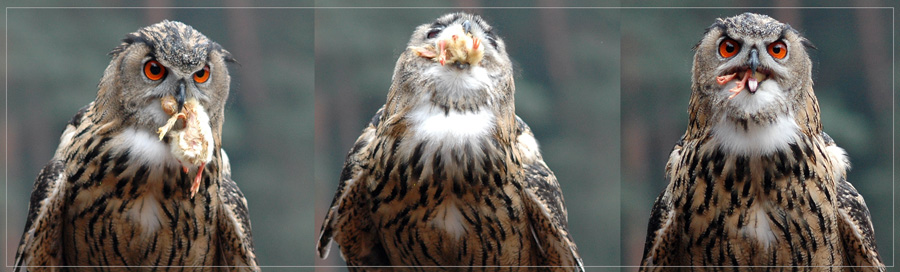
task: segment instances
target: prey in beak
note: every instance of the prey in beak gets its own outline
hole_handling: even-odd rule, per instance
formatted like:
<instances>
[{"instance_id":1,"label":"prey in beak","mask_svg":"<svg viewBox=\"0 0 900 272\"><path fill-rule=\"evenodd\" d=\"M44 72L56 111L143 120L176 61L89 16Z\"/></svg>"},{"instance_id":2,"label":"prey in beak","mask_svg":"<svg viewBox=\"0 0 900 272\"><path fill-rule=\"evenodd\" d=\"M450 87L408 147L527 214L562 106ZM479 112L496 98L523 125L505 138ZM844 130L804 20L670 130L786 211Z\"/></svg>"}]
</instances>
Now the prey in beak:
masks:
<instances>
[{"instance_id":1,"label":"prey in beak","mask_svg":"<svg viewBox=\"0 0 900 272\"><path fill-rule=\"evenodd\" d=\"M735 87L729 90L732 94L727 99L732 99L736 96L746 87L751 94L755 93L760 83L768 77L767 73L759 70L759 61L758 52L756 48L750 50L750 56L745 65L732 72L731 73L716 77L717 84L724 85L732 80L736 79L738 80Z\"/></svg>"},{"instance_id":2,"label":"prey in beak","mask_svg":"<svg viewBox=\"0 0 900 272\"><path fill-rule=\"evenodd\" d=\"M449 63L460 69L464 69L477 64L483 59L484 53L484 48L481 44L482 42L480 38L474 36L471 32L471 24L468 20L461 24L452 26L444 30L436 40L434 44L412 48L417 55L424 58L439 62L442 66Z\"/></svg>"},{"instance_id":3,"label":"prey in beak","mask_svg":"<svg viewBox=\"0 0 900 272\"><path fill-rule=\"evenodd\" d=\"M213 155L214 141L211 130L209 118L204 108L195 97L185 101L184 94L184 87L182 83L175 95L163 97L160 101L164 112L171 116L165 125L159 128L157 132L161 141L167 136L172 137L169 143L173 156L178 160L184 173L189 173L188 167L197 167L197 171L190 188L190 195L192 199L198 190L204 168L212 159Z\"/></svg>"}]
</instances>

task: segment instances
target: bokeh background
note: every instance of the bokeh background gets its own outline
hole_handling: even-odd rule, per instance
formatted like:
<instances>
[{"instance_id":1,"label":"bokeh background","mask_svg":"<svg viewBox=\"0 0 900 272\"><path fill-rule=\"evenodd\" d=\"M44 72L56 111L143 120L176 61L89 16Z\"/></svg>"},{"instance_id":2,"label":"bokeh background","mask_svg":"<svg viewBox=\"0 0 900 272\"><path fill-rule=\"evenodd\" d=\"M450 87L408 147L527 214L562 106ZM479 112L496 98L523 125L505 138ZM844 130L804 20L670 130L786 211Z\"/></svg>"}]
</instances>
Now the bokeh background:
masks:
<instances>
[{"instance_id":1,"label":"bokeh background","mask_svg":"<svg viewBox=\"0 0 900 272\"><path fill-rule=\"evenodd\" d=\"M450 11L468 10L483 15L505 41L516 71L517 113L531 126L542 148L544 159L558 176L568 205L570 228L587 266L607 266L590 271L637 265L642 251L651 204L665 185L663 170L669 150L686 129L692 47L715 18L751 11L766 13L793 26L820 48L811 52L815 85L825 129L849 154L854 167L848 177L865 197L871 211L883 260L894 266L895 208L894 110L898 102L894 93L895 9L727 8L761 6L817 6L817 1L692 0L679 2L626 0L601 2L548 0L487 2L476 0L440 1L405 1L391 6L495 6L477 9L387 8L353 8L387 4L358 0L276 1L192 1L148 0L131 3L109 0L79 4L101 6L154 6L193 5L199 8L115 8L109 9L7 8L1 20L7 33L2 37L2 79L6 82L0 169L4 174L3 198L4 264L10 264L21 235L32 183L39 170L51 157L67 120L96 96L96 86L110 58L107 54L126 34L166 18L186 22L230 50L241 64L231 66L232 86L226 113L223 142L231 157L235 178L249 201L257 253L263 266L343 265L336 247L325 261L314 256L314 246L324 212L332 198L344 157L366 122L385 101L393 67L414 28ZM875 7L900 5L890 0L829 2L831 6ZM607 9L506 9L501 6L613 6ZM221 9L204 6L316 6L321 8ZM39 3L10 1L4 5L68 6L72 4L54 0ZM344 270L332 267L318 267L319 271ZM280 270L314 270L310 267Z\"/></svg>"},{"instance_id":2,"label":"bokeh background","mask_svg":"<svg viewBox=\"0 0 900 272\"><path fill-rule=\"evenodd\" d=\"M7 161L5 223L4 264L11 265L24 225L32 184L42 166L50 160L59 142L60 133L76 111L96 97L97 85L110 60L108 54L127 34L164 19L177 20L192 26L231 52L239 64L229 66L232 80L223 133L223 146L230 156L234 178L248 200L257 254L262 265L313 265L313 162L313 80L314 68L312 10L246 9L70 9L8 9L8 44L7 129L4 136Z\"/></svg>"},{"instance_id":3,"label":"bokeh background","mask_svg":"<svg viewBox=\"0 0 900 272\"><path fill-rule=\"evenodd\" d=\"M877 9L748 9L722 8L668 9L649 8L622 11L622 181L622 265L638 265L643 250L650 211L655 198L665 187L664 168L669 152L687 128L693 47L716 18L733 16L745 12L763 13L789 24L819 48L810 52L813 65L814 89L819 100L824 130L849 154L853 167L847 178L865 198L871 212L880 253L886 265L893 265L893 193L893 120L892 63L892 9ZM726 1L718 4L741 6L743 1ZM799 5L789 1L783 5Z\"/></svg>"},{"instance_id":4,"label":"bokeh background","mask_svg":"<svg viewBox=\"0 0 900 272\"><path fill-rule=\"evenodd\" d=\"M482 15L506 43L508 52L514 63L517 114L530 125L541 147L544 159L559 179L568 208L569 228L587 265L617 265L620 259L619 240L620 212L619 117L619 10L505 9L467 10ZM397 58L405 48L415 27L422 24L429 24L442 15L460 9L318 9L316 13L316 131L316 220L318 226L331 202L343 161L362 129L385 102ZM342 265L337 248L332 248L331 256L317 265Z\"/></svg>"}]
</instances>

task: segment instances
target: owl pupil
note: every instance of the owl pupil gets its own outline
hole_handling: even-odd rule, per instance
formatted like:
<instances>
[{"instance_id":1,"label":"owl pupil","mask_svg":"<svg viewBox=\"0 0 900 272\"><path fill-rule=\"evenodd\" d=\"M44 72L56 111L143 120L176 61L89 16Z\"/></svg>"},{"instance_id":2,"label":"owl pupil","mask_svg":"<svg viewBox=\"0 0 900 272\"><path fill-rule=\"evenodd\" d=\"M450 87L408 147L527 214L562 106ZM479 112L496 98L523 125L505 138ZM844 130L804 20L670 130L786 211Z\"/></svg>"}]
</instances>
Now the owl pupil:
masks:
<instances>
[{"instance_id":1,"label":"owl pupil","mask_svg":"<svg viewBox=\"0 0 900 272\"><path fill-rule=\"evenodd\" d=\"M776 54L779 54L781 52L781 48L778 46L774 46L776 47L773 47L772 51Z\"/></svg>"},{"instance_id":2,"label":"owl pupil","mask_svg":"<svg viewBox=\"0 0 900 272\"><path fill-rule=\"evenodd\" d=\"M201 70L199 71L195 74L199 77L204 77L205 73L205 70Z\"/></svg>"},{"instance_id":3,"label":"owl pupil","mask_svg":"<svg viewBox=\"0 0 900 272\"><path fill-rule=\"evenodd\" d=\"M159 65L155 64L151 64L150 71L153 75L159 74L161 73L161 69Z\"/></svg>"},{"instance_id":4,"label":"owl pupil","mask_svg":"<svg viewBox=\"0 0 900 272\"><path fill-rule=\"evenodd\" d=\"M733 44L729 43L727 43L726 46L726 51L729 53L731 53L735 51L735 46Z\"/></svg>"}]
</instances>

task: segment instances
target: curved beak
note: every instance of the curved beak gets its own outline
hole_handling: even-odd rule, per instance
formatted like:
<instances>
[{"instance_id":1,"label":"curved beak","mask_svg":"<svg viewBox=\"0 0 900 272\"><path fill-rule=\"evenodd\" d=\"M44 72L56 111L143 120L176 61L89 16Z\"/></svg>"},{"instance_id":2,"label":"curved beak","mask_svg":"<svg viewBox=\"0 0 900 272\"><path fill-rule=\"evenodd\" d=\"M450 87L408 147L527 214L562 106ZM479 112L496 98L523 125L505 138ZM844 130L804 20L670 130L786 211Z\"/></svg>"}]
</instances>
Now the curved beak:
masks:
<instances>
[{"instance_id":1,"label":"curved beak","mask_svg":"<svg viewBox=\"0 0 900 272\"><path fill-rule=\"evenodd\" d=\"M750 66L751 70L755 73L760 63L759 60L758 51L756 48L752 48L750 52L750 57L747 64Z\"/></svg>"},{"instance_id":2,"label":"curved beak","mask_svg":"<svg viewBox=\"0 0 900 272\"><path fill-rule=\"evenodd\" d=\"M174 93L174 97L177 103L177 112L181 112L183 108L185 101L185 86L184 81L180 82L175 94Z\"/></svg>"},{"instance_id":3,"label":"curved beak","mask_svg":"<svg viewBox=\"0 0 900 272\"><path fill-rule=\"evenodd\" d=\"M465 31L466 35L467 34L471 33L471 22L468 20L467 20L462 23L463 30Z\"/></svg>"}]
</instances>

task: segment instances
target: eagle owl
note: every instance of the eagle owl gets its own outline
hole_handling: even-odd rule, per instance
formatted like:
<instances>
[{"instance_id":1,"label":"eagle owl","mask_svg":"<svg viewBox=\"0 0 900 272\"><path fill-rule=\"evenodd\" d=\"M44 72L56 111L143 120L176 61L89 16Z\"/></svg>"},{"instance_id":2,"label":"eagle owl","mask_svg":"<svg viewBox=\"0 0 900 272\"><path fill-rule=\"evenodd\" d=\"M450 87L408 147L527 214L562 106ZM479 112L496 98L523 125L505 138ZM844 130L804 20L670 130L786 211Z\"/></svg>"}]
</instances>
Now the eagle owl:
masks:
<instances>
[{"instance_id":1,"label":"eagle owl","mask_svg":"<svg viewBox=\"0 0 900 272\"><path fill-rule=\"evenodd\" d=\"M548 270L577 270L583 265L567 228L567 214L559 185L553 173L543 161L535 139L528 126L515 115L513 71L504 42L480 16L463 13L443 15L431 23L418 26L397 61L386 103L375 115L351 149L343 168L338 189L324 220L317 247L320 258L327 257L332 239L336 241L351 270L375 270L374 266L406 266L421 270L452 266L473 267L477 269L506 270L514 266L546 266Z\"/></svg>"},{"instance_id":2,"label":"eagle owl","mask_svg":"<svg viewBox=\"0 0 900 272\"><path fill-rule=\"evenodd\" d=\"M66 126L52 160L44 167L35 181L24 233L18 248L14 265L17 270L57 270L52 266L76 266L109 267L113 270L124 270L136 266L152 266L158 269L204 270L203 266L222 266L244 270L258 270L253 245L246 201L231 177L228 157L221 148L221 132L230 79L226 64L233 61L229 52L193 28L180 22L164 21L126 35L123 43L111 52L112 59L99 84L96 99L77 113Z\"/></svg>"},{"instance_id":3,"label":"eagle owl","mask_svg":"<svg viewBox=\"0 0 900 272\"><path fill-rule=\"evenodd\" d=\"M811 62L805 48L812 48L811 43L788 25L764 15L746 13L715 21L695 48L688 128L671 153L665 170L669 185L658 197L651 213L641 270L672 270L663 266L691 266L697 270L750 270L748 266L785 267L810 271L844 271L849 265L860 271L885 270L877 251L873 229L866 203L845 177L850 166L847 155L822 129L818 103L812 87Z\"/></svg>"}]
</instances>

